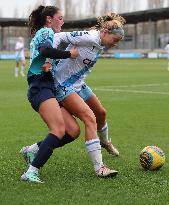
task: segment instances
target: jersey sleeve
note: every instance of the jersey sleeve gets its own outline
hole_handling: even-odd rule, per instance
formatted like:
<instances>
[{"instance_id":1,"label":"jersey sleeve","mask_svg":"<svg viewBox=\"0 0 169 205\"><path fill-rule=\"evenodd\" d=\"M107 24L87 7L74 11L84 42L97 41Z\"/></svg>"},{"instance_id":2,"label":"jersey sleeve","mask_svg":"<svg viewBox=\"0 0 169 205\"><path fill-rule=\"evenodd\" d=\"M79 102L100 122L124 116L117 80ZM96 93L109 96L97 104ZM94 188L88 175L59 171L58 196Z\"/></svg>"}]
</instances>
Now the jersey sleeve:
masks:
<instances>
[{"instance_id":1,"label":"jersey sleeve","mask_svg":"<svg viewBox=\"0 0 169 205\"><path fill-rule=\"evenodd\" d=\"M38 50L43 47L44 48L51 48L53 43L54 31L53 33L52 29L47 29L47 28L43 30L39 33L38 37L39 45Z\"/></svg>"},{"instance_id":2,"label":"jersey sleeve","mask_svg":"<svg viewBox=\"0 0 169 205\"><path fill-rule=\"evenodd\" d=\"M93 42L93 38L92 37L88 31L75 31L73 32L65 32L55 33L53 42L53 46L54 48L58 48L58 47L61 43L65 43L75 45L84 44L88 43Z\"/></svg>"}]
</instances>

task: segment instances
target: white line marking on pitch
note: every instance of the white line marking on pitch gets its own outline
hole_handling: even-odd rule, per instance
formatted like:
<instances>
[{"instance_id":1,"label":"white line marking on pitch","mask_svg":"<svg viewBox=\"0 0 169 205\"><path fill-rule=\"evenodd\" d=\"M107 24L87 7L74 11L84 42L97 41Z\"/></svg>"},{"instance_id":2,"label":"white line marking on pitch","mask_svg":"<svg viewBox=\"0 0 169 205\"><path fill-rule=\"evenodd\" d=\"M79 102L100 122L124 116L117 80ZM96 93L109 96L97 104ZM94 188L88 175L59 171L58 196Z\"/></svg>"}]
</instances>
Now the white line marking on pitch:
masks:
<instances>
[{"instance_id":1,"label":"white line marking on pitch","mask_svg":"<svg viewBox=\"0 0 169 205\"><path fill-rule=\"evenodd\" d=\"M169 83L154 83L152 84L140 84L126 85L116 85L108 86L104 86L105 90L107 88L119 88L117 87L121 88L136 87L146 87L161 86L168 86L169 84ZM103 86L102 87L103 89Z\"/></svg>"},{"instance_id":2,"label":"white line marking on pitch","mask_svg":"<svg viewBox=\"0 0 169 205\"><path fill-rule=\"evenodd\" d=\"M125 92L129 93L133 93L140 94L138 93L145 94L154 94L165 95L169 95L169 92L161 92L147 91L133 90L129 90L115 89L100 88L94 88L93 90L99 91L110 92L124 92L125 94Z\"/></svg>"}]
</instances>

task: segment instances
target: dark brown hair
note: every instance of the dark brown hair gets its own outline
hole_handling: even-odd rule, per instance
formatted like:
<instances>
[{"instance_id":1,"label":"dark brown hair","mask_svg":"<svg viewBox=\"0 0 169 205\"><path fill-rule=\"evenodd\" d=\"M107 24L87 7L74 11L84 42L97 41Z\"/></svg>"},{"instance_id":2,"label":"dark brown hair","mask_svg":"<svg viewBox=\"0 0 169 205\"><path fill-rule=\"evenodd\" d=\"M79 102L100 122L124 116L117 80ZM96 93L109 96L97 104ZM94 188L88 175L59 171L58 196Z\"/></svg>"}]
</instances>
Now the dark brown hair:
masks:
<instances>
[{"instance_id":1,"label":"dark brown hair","mask_svg":"<svg viewBox=\"0 0 169 205\"><path fill-rule=\"evenodd\" d=\"M29 17L28 25L30 29L30 35L33 36L34 36L36 32L46 24L46 17L49 16L53 17L60 9L54 6L45 6L47 7L40 5L42 6L40 6L36 9L32 11Z\"/></svg>"}]
</instances>

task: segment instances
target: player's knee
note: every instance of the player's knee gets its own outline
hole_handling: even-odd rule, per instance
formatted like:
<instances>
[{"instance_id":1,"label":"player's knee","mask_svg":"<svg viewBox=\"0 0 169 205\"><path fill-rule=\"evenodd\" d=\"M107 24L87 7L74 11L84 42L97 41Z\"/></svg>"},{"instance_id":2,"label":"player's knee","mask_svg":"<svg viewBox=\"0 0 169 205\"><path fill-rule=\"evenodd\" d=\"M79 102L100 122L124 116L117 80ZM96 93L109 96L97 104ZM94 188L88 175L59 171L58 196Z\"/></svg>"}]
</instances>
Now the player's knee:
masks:
<instances>
[{"instance_id":1,"label":"player's knee","mask_svg":"<svg viewBox=\"0 0 169 205\"><path fill-rule=\"evenodd\" d=\"M79 137L80 135L80 128L78 124L74 124L70 133L71 136L75 139Z\"/></svg>"},{"instance_id":2,"label":"player's knee","mask_svg":"<svg viewBox=\"0 0 169 205\"><path fill-rule=\"evenodd\" d=\"M59 137L63 137L65 134L65 127L64 122L60 122L55 125L53 126L52 127L50 131L55 135Z\"/></svg>"},{"instance_id":3,"label":"player's knee","mask_svg":"<svg viewBox=\"0 0 169 205\"><path fill-rule=\"evenodd\" d=\"M52 133L61 139L65 134L65 129L55 129L51 131Z\"/></svg>"}]
</instances>

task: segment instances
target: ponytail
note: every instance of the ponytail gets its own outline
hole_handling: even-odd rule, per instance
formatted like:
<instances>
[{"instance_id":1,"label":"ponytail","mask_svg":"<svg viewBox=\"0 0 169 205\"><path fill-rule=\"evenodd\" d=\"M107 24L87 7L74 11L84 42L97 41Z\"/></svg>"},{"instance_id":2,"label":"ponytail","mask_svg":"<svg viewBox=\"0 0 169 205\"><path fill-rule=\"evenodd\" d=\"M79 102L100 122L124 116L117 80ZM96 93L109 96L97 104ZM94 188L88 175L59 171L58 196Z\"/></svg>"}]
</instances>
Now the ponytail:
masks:
<instances>
[{"instance_id":1,"label":"ponytail","mask_svg":"<svg viewBox=\"0 0 169 205\"><path fill-rule=\"evenodd\" d=\"M33 10L29 17L28 25L30 29L30 35L33 36L34 36L36 32L40 29L46 24L46 20L47 16L49 16L53 17L55 13L56 14L59 10L60 9L54 6L45 6L47 7L40 5L37 9Z\"/></svg>"}]
</instances>

